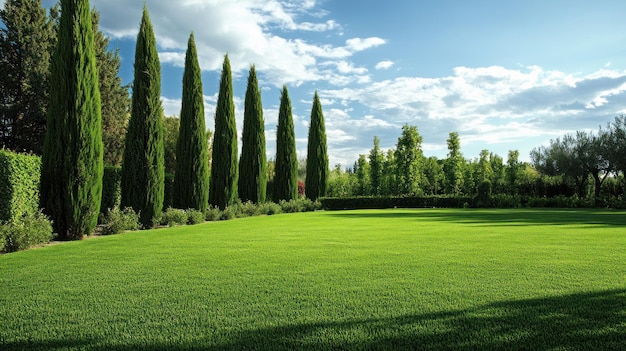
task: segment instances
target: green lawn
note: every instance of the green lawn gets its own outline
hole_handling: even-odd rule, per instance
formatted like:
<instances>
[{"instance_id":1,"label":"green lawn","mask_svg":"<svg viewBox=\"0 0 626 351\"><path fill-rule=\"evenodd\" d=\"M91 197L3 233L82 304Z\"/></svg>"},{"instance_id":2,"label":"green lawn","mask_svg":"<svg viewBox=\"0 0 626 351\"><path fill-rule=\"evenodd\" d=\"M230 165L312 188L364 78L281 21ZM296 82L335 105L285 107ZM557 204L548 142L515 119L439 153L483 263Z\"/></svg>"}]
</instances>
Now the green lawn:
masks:
<instances>
[{"instance_id":1,"label":"green lawn","mask_svg":"<svg viewBox=\"0 0 626 351\"><path fill-rule=\"evenodd\" d=\"M0 256L0 350L23 349L137 350L206 349L212 350L273 349L285 350L378 349L451 349L468 350L481 349L604 350L626 348L626 212L579 210L441 210L429 209L323 212L259 217L102 237Z\"/></svg>"}]
</instances>

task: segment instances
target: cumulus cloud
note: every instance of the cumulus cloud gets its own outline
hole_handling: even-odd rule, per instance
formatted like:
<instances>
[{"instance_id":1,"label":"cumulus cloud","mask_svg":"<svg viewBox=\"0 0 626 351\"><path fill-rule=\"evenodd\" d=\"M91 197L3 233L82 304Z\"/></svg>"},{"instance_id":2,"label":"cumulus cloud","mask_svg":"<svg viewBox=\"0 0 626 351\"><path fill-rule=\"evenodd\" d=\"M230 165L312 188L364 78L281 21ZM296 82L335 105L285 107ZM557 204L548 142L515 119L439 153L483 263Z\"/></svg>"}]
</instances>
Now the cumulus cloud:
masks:
<instances>
[{"instance_id":1,"label":"cumulus cloud","mask_svg":"<svg viewBox=\"0 0 626 351\"><path fill-rule=\"evenodd\" d=\"M285 83L294 85L336 78L338 82L370 81L363 76L363 69L356 68L346 72L354 64L346 61L355 53L385 44L385 40L376 37L347 39L343 46L304 40L299 33L341 31L341 25L333 19L322 18L327 15L320 7L319 1L313 0L286 1L282 0L184 0L180 1L153 1L148 4L151 18L156 34L162 63L179 67L184 66L184 54L189 33L194 30L202 70L219 71L225 53L229 54L233 72L244 72L252 62L271 84L279 86ZM92 4L101 14L101 28L109 35L117 39L134 39L139 26L143 5L141 1L107 0L92 0ZM332 71L318 67L320 60L337 61Z\"/></svg>"},{"instance_id":2,"label":"cumulus cloud","mask_svg":"<svg viewBox=\"0 0 626 351\"><path fill-rule=\"evenodd\" d=\"M460 132L462 142L466 145L475 145L483 148L505 143L512 149L518 148L525 152L538 145L531 143L539 138L553 138L575 130L593 128L605 124L615 116L626 111L626 72L603 69L588 75L576 75L547 70L534 66L515 69L494 66L477 68L457 67L452 75L438 78L402 77L373 83L366 86L324 90L319 93L323 98L358 110L357 106L370 112L387 126L395 128L395 136L399 135L398 127L406 123L418 126L432 150L444 150L448 132L455 131ZM367 119L343 116L341 128L354 131L355 124L364 123ZM381 133L380 126L369 130ZM387 144L395 142L392 138Z\"/></svg>"},{"instance_id":3,"label":"cumulus cloud","mask_svg":"<svg viewBox=\"0 0 626 351\"><path fill-rule=\"evenodd\" d=\"M380 62L374 67L378 70L384 70L389 69L396 64L392 61L388 60L385 60Z\"/></svg>"}]
</instances>

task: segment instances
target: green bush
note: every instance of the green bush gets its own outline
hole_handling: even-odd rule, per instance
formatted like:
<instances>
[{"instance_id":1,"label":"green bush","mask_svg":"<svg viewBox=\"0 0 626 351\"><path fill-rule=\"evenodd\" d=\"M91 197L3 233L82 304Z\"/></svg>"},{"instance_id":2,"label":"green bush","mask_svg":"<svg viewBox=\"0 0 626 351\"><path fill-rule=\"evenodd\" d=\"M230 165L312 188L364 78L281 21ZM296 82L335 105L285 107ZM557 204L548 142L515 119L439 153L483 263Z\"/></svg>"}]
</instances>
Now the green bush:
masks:
<instances>
[{"instance_id":1,"label":"green bush","mask_svg":"<svg viewBox=\"0 0 626 351\"><path fill-rule=\"evenodd\" d=\"M208 221L216 221L220 220L222 215L222 211L217 207L209 206L205 214L205 220Z\"/></svg>"},{"instance_id":2,"label":"green bush","mask_svg":"<svg viewBox=\"0 0 626 351\"><path fill-rule=\"evenodd\" d=\"M105 214L120 206L121 198L121 167L111 166L104 167L103 180L103 187L101 204L100 213Z\"/></svg>"},{"instance_id":3,"label":"green bush","mask_svg":"<svg viewBox=\"0 0 626 351\"><path fill-rule=\"evenodd\" d=\"M172 208L170 206L166 211L162 213L160 220L160 225L166 225L172 227L178 225L184 225L188 222L188 218L185 210Z\"/></svg>"},{"instance_id":4,"label":"green bush","mask_svg":"<svg viewBox=\"0 0 626 351\"><path fill-rule=\"evenodd\" d=\"M27 214L32 214L38 212L39 206L39 193L40 181L41 159L36 156L32 156L13 153L5 150L0 150L0 221L10 222L14 222Z\"/></svg>"},{"instance_id":5,"label":"green bush","mask_svg":"<svg viewBox=\"0 0 626 351\"><path fill-rule=\"evenodd\" d=\"M267 202L265 203L259 204L258 207L257 214L262 215L270 215L279 214L283 211L280 205L272 202Z\"/></svg>"},{"instance_id":6,"label":"green bush","mask_svg":"<svg viewBox=\"0 0 626 351\"><path fill-rule=\"evenodd\" d=\"M187 223L192 225L201 223L205 222L205 215L202 211L194 209L189 209L186 211L187 219Z\"/></svg>"},{"instance_id":7,"label":"green bush","mask_svg":"<svg viewBox=\"0 0 626 351\"><path fill-rule=\"evenodd\" d=\"M238 206L227 206L221 213L220 220L229 220L237 218L238 209L236 207Z\"/></svg>"},{"instance_id":8,"label":"green bush","mask_svg":"<svg viewBox=\"0 0 626 351\"><path fill-rule=\"evenodd\" d=\"M321 199L321 208L328 210L374 209L397 208L460 208L473 206L474 200L468 197L457 197L434 196L430 197L362 197L340 198L325 198Z\"/></svg>"},{"instance_id":9,"label":"green bush","mask_svg":"<svg viewBox=\"0 0 626 351\"><path fill-rule=\"evenodd\" d=\"M51 221L40 211L28 213L17 220L10 222L5 222L0 225L0 238L2 238L2 244L0 244L0 249L8 252L12 252L20 250L24 250L34 246L47 243L53 239L54 235Z\"/></svg>"},{"instance_id":10,"label":"green bush","mask_svg":"<svg viewBox=\"0 0 626 351\"><path fill-rule=\"evenodd\" d=\"M135 213L133 209L129 207L122 210L119 209L119 207L116 207L111 210L109 210L104 218L104 224L102 227L102 234L104 235L117 234L127 230L139 230L141 227L139 220L139 215Z\"/></svg>"}]
</instances>

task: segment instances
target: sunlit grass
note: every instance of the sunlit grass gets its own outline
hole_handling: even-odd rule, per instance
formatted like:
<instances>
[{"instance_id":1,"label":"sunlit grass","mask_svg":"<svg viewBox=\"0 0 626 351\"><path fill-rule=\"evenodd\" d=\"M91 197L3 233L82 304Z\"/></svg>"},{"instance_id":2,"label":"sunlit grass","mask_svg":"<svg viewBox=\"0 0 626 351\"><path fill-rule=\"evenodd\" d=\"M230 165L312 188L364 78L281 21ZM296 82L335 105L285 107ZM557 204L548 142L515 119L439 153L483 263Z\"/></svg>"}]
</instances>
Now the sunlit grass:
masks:
<instances>
[{"instance_id":1,"label":"sunlit grass","mask_svg":"<svg viewBox=\"0 0 626 351\"><path fill-rule=\"evenodd\" d=\"M0 349L89 349L93 350L180 349L485 349L613 349L626 344L626 213L606 211L525 210L380 210L372 211L322 212L261 217L131 233L65 244L0 256Z\"/></svg>"}]
</instances>

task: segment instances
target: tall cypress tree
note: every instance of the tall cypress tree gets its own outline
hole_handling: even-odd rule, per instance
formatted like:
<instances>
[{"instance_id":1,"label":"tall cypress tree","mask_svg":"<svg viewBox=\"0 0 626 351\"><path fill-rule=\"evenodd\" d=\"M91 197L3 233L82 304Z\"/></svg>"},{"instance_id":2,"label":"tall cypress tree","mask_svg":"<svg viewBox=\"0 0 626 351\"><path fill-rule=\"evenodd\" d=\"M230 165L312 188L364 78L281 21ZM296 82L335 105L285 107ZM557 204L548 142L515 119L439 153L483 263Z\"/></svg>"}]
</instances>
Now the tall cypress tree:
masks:
<instances>
[{"instance_id":1,"label":"tall cypress tree","mask_svg":"<svg viewBox=\"0 0 626 351\"><path fill-rule=\"evenodd\" d=\"M231 69L228 55L226 55L224 60L215 117L215 131L213 140L212 155L213 164L211 168L211 175L209 197L209 204L223 209L227 206L235 201L237 197L238 163L237 157L238 155L237 136Z\"/></svg>"},{"instance_id":2,"label":"tall cypress tree","mask_svg":"<svg viewBox=\"0 0 626 351\"><path fill-rule=\"evenodd\" d=\"M325 196L326 192L328 172L328 165L327 144L324 120L321 103L316 90L312 108L308 140L306 177L305 184L305 193L307 197L312 200L316 200L320 197Z\"/></svg>"},{"instance_id":3,"label":"tall cypress tree","mask_svg":"<svg viewBox=\"0 0 626 351\"><path fill-rule=\"evenodd\" d=\"M160 99L161 87L160 65L153 28L145 5L136 45L133 90L131 105L131 116L125 140L125 146L121 179L122 207L131 207L140 214L140 221L144 227L151 227L153 218L160 216L162 210L164 197L164 171L163 114Z\"/></svg>"},{"instance_id":4,"label":"tall cypress tree","mask_svg":"<svg viewBox=\"0 0 626 351\"><path fill-rule=\"evenodd\" d=\"M267 169L265 133L261 95L258 86L258 82L254 65L249 70L248 84L245 99L244 122L242 136L242 152L239 165L238 195L243 202L250 201L254 203L260 203L265 202L266 197L267 177Z\"/></svg>"},{"instance_id":5,"label":"tall cypress tree","mask_svg":"<svg viewBox=\"0 0 626 351\"><path fill-rule=\"evenodd\" d=\"M51 77L50 104L48 108L47 127L42 162L40 203L46 213L52 218L54 228L61 239L70 240L79 239L95 230L101 202L103 167L103 147L102 138L101 107L90 6L88 1L80 0L61 0L62 12L59 27L59 42L51 65Z\"/></svg>"},{"instance_id":6,"label":"tall cypress tree","mask_svg":"<svg viewBox=\"0 0 626 351\"><path fill-rule=\"evenodd\" d=\"M287 87L285 84L282 91L278 120L277 135L277 141L275 167L274 190L274 200L277 204L281 200L289 201L298 197L298 163L296 151L296 143L292 113L292 109Z\"/></svg>"},{"instance_id":7,"label":"tall cypress tree","mask_svg":"<svg viewBox=\"0 0 626 351\"><path fill-rule=\"evenodd\" d=\"M173 206L181 209L193 208L203 212L208 208L209 185L208 149L206 133L203 92L200 67L193 32L189 38L183 77L182 105L180 119L180 125L176 149L176 166L173 195Z\"/></svg>"}]
</instances>

